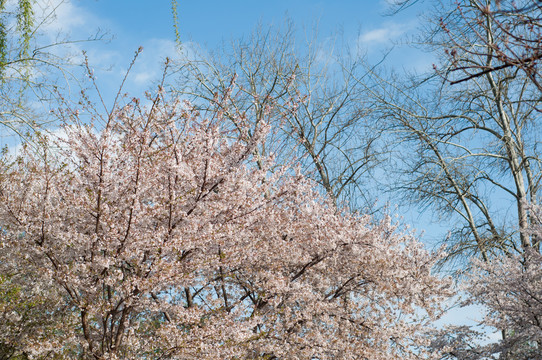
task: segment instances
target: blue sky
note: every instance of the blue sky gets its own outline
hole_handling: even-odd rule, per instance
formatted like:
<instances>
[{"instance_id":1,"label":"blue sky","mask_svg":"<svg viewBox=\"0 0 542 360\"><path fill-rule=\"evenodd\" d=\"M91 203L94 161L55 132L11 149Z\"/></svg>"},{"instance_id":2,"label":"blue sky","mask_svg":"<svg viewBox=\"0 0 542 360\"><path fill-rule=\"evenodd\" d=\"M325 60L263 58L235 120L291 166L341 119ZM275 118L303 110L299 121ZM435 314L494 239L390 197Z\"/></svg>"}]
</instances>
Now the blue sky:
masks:
<instances>
[{"instance_id":1,"label":"blue sky","mask_svg":"<svg viewBox=\"0 0 542 360\"><path fill-rule=\"evenodd\" d=\"M190 40L203 44L214 46L222 39L235 38L247 33L260 22L267 24L280 23L286 15L292 18L299 25L309 25L317 20L324 32L332 32L342 27L346 33L355 33L361 28L369 31L379 28L391 18L382 16L390 6L384 1L351 0L329 1L294 0L258 1L235 0L231 1L182 1L178 1L179 27L182 41ZM153 2L149 1L99 0L95 1L78 1L74 3L110 23L124 40L131 40L154 38L173 39L173 23L171 13L171 4L169 0Z\"/></svg>"},{"instance_id":2,"label":"blue sky","mask_svg":"<svg viewBox=\"0 0 542 360\"><path fill-rule=\"evenodd\" d=\"M252 1L243 0L221 1L180 1L178 3L179 29L181 41L186 48L197 47L209 50L217 47L222 42L248 35L258 24L279 26L287 16L294 22L301 38L317 24L321 39L342 33L345 40L353 44L360 44L367 52L369 59L378 60L383 52L408 34L415 32L419 22L416 16L423 8L418 6L397 16L386 16L390 5L384 0L330 0L322 1L300 0ZM87 39L99 30L114 38L109 42L102 42L79 44L72 47L72 54L76 54L85 49L101 85L107 88L118 86L135 50L140 46L144 48L128 82L128 91L138 96L160 77L162 63L166 56L176 57L175 35L170 0L149 1L143 0L39 0L38 4L47 10L58 4L56 19L46 29L52 38L58 31L67 34L73 39ZM390 63L400 66L426 68L432 64L431 58L405 46L397 47L390 58Z\"/></svg>"}]
</instances>

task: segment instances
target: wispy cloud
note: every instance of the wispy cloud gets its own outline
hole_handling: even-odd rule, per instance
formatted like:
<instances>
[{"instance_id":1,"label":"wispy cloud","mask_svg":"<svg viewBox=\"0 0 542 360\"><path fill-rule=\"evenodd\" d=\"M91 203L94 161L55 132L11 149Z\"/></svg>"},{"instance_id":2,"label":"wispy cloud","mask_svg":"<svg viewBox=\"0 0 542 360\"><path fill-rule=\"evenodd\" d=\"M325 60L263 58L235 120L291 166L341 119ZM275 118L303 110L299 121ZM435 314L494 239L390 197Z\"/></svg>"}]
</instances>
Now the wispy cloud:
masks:
<instances>
[{"instance_id":1,"label":"wispy cloud","mask_svg":"<svg viewBox=\"0 0 542 360\"><path fill-rule=\"evenodd\" d=\"M50 62L56 64L62 68L71 65L80 65L84 59L82 55L83 51L89 43L87 40L95 39L103 35L100 29L106 28L104 21L91 12L81 6L76 5L72 0L37 0L34 5L37 46L43 48L38 52L45 54Z\"/></svg>"},{"instance_id":2,"label":"wispy cloud","mask_svg":"<svg viewBox=\"0 0 542 360\"><path fill-rule=\"evenodd\" d=\"M70 0L39 0L35 3L34 8L36 15L37 24L39 24L39 29L51 36L56 36L60 33L70 35L73 33L80 33L89 29L90 26L94 31L94 28L99 26L100 20L95 16L84 8L76 5Z\"/></svg>"},{"instance_id":3,"label":"wispy cloud","mask_svg":"<svg viewBox=\"0 0 542 360\"><path fill-rule=\"evenodd\" d=\"M410 22L406 23L402 23L388 22L381 27L364 32L359 36L358 40L362 46L373 45L378 44L382 45L386 44L390 44L404 35L415 26Z\"/></svg>"},{"instance_id":4,"label":"wispy cloud","mask_svg":"<svg viewBox=\"0 0 542 360\"><path fill-rule=\"evenodd\" d=\"M412 46L411 37L417 34L418 22L415 18L400 22L387 22L380 26L361 33L357 38L357 46L360 52L364 52L368 57L369 61L376 63L385 58L388 65L419 73L431 71L431 67L434 60L431 54L424 53L419 48Z\"/></svg>"}]
</instances>

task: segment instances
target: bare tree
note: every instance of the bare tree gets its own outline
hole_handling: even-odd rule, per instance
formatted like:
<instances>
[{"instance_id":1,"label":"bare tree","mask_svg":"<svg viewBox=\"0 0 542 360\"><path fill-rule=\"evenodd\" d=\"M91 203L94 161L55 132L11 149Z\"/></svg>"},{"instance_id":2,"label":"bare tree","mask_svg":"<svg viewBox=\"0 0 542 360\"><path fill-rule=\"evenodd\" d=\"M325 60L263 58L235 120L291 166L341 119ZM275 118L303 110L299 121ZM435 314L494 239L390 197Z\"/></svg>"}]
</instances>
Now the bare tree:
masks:
<instances>
[{"instance_id":1,"label":"bare tree","mask_svg":"<svg viewBox=\"0 0 542 360\"><path fill-rule=\"evenodd\" d=\"M399 180L392 185L406 195L406 200L431 209L452 228L448 241L450 258L465 260L473 254L487 260L496 254L523 253L526 248L539 246L538 242L523 232L531 222L524 204L536 203L542 176L540 149L541 131L536 108L540 102L539 90L528 74L518 67L507 67L488 72L453 85L438 76L411 77L408 81L374 75L375 82L366 88L372 92L374 110L384 127L398 137L401 166L397 166ZM479 1L466 1L443 16L441 21L436 23L427 43L443 60L437 67L442 73L457 68L459 62L474 67L493 67L494 58L491 49L499 46L494 35L495 28L491 14L486 15L485 33L471 33L462 12L465 7L478 8ZM450 48L449 33L455 34L454 42L462 47ZM453 54L456 61L450 62L446 54ZM460 49L477 49L477 54ZM478 41L484 35L485 42Z\"/></svg>"},{"instance_id":2,"label":"bare tree","mask_svg":"<svg viewBox=\"0 0 542 360\"><path fill-rule=\"evenodd\" d=\"M542 90L542 85L540 81L540 62L542 58L542 2L535 0L512 1L488 0L479 0L460 3L457 9L457 15L465 26L461 31L465 33L471 33L476 41L481 46L470 46L473 44L461 42L462 37L457 35L457 28L451 27L444 18L440 25L447 34L451 45L450 51L446 53L451 61L451 66L445 74L452 84L463 82L490 72L508 68L520 69L533 83L538 89ZM483 63L473 63L463 60L468 56L484 57L488 60Z\"/></svg>"},{"instance_id":3,"label":"bare tree","mask_svg":"<svg viewBox=\"0 0 542 360\"><path fill-rule=\"evenodd\" d=\"M371 85L374 108L386 129L396 134L401 155L398 170L398 180L392 183L393 190L403 192L406 202L414 203L433 211L438 220L451 228L448 239L442 239L448 246L448 260L459 273L464 274L465 266L469 266L466 278L470 280L468 301L486 306L487 314L482 323L502 330L502 341L483 346L475 340L480 334L467 327L447 328L440 334L432 334L438 349L444 344L451 350L444 359L534 359L539 352L540 344L525 338L525 329L534 333L527 322L510 322L511 313L518 313L513 306L519 304L528 308L538 301L532 290L536 284L531 260L540 254L540 235L528 229L539 227L539 219L526 210L535 207L540 196L542 175L540 107L540 1L520 1L512 5L509 1L463 0L458 2L444 1L437 6L440 13L429 16L433 21L422 42L439 59L432 74L411 77L407 80L374 74ZM397 1L398 9L417 1ZM536 309L530 313L536 323L540 319ZM509 288L500 287L496 279L508 284ZM520 282L513 274L526 274ZM515 268L506 268L501 265L514 263ZM471 261L473 256L482 259Z\"/></svg>"},{"instance_id":4,"label":"bare tree","mask_svg":"<svg viewBox=\"0 0 542 360\"><path fill-rule=\"evenodd\" d=\"M378 142L380 135L369 126L363 89L358 80L366 74L365 66L356 52L341 45L337 39L327 39L323 41L315 35L300 44L293 24L288 21L282 29L258 27L249 37L234 41L210 56L197 55L187 59L180 64L181 79L177 90L196 99L210 100L217 103L223 100L216 97L234 81L238 89L230 98L233 106L242 117L256 126L264 119L267 109L273 108L274 113L269 118L271 129L268 148L258 148L256 157L271 153L282 162L297 160L302 164L303 171L315 179L330 196L340 203L347 201L352 208L371 206L374 201L366 180L379 160L379 154L382 150ZM229 114L230 119L239 118Z\"/></svg>"}]
</instances>

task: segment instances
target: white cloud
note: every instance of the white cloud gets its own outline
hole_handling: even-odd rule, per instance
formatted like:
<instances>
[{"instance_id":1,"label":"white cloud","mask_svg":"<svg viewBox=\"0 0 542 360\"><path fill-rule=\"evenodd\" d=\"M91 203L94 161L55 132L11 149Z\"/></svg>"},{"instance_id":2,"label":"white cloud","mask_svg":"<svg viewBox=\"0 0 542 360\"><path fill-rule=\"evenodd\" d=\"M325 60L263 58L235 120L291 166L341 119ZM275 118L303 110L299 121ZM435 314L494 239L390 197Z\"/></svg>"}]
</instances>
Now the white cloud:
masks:
<instances>
[{"instance_id":1,"label":"white cloud","mask_svg":"<svg viewBox=\"0 0 542 360\"><path fill-rule=\"evenodd\" d=\"M402 36L408 31L412 29L412 25L408 23L387 23L382 27L375 29L362 33L359 37L359 42L364 45L369 45L390 43L394 40L396 40Z\"/></svg>"},{"instance_id":2,"label":"white cloud","mask_svg":"<svg viewBox=\"0 0 542 360\"><path fill-rule=\"evenodd\" d=\"M34 7L36 14L36 22L39 26L40 30L45 32L52 36L56 36L60 33L70 34L75 31L78 31L86 27L91 22L95 27L98 22L94 15L75 5L69 0L38 0Z\"/></svg>"},{"instance_id":3,"label":"white cloud","mask_svg":"<svg viewBox=\"0 0 542 360\"><path fill-rule=\"evenodd\" d=\"M368 61L375 64L385 59L385 64L393 66L397 69L402 68L407 71L412 71L416 73L422 73L427 71L431 71L432 65L435 61L433 54L424 52L418 47L412 45L411 38L417 34L418 26L418 22L415 18L401 22L388 22L379 27L362 32L356 39L357 50L361 53L365 53L368 57Z\"/></svg>"}]
</instances>

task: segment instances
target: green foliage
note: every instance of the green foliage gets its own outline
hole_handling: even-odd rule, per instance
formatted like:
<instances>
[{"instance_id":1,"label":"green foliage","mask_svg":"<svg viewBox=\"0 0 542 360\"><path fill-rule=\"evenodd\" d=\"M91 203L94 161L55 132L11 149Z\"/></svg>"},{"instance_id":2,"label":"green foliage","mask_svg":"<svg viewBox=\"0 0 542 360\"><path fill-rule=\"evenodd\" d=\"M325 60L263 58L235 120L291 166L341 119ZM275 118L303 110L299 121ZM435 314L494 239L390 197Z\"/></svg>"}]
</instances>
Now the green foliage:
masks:
<instances>
[{"instance_id":1,"label":"green foliage","mask_svg":"<svg viewBox=\"0 0 542 360\"><path fill-rule=\"evenodd\" d=\"M0 317L5 325L15 325L12 320L10 320L5 316L10 313L15 314L20 316L21 313L26 313L27 310L33 306L30 302L26 302L23 300L22 287L11 282L11 277L5 274L0 274ZM14 343L0 342L0 359L4 360L5 359L17 360L28 359L25 355L20 353Z\"/></svg>"},{"instance_id":2,"label":"green foliage","mask_svg":"<svg viewBox=\"0 0 542 360\"><path fill-rule=\"evenodd\" d=\"M179 47L181 43L180 36L178 21L178 10L177 12L178 5L177 0L172 0L171 3L172 12L174 25L175 35L175 40L177 44Z\"/></svg>"},{"instance_id":3,"label":"green foliage","mask_svg":"<svg viewBox=\"0 0 542 360\"><path fill-rule=\"evenodd\" d=\"M7 42L7 31L6 24L7 20L4 11L6 0L0 0L0 75L3 70L5 64L7 60L8 47Z\"/></svg>"},{"instance_id":4,"label":"green foliage","mask_svg":"<svg viewBox=\"0 0 542 360\"><path fill-rule=\"evenodd\" d=\"M28 56L30 48L30 43L34 33L34 21L33 0L19 0L17 18L17 28L20 33L20 51L19 56L22 58Z\"/></svg>"},{"instance_id":5,"label":"green foliage","mask_svg":"<svg viewBox=\"0 0 542 360\"><path fill-rule=\"evenodd\" d=\"M6 9L7 0L0 0L0 71L3 72L7 64L21 61L30 56L31 42L35 34L35 29L34 22L35 16L33 7L35 0L18 0L17 8L14 13ZM16 29L10 29L8 25L13 17L16 19ZM11 57L10 53L15 46L16 50Z\"/></svg>"},{"instance_id":6,"label":"green foliage","mask_svg":"<svg viewBox=\"0 0 542 360\"><path fill-rule=\"evenodd\" d=\"M72 315L69 309L59 306L58 297L46 286L37 291L28 284L29 280L35 278L37 274L25 270L9 272L3 266L0 270L0 360L23 360L29 358L23 349L30 344L41 343L54 336L59 336L58 323L69 323ZM1 257L0 265L4 265L9 261Z\"/></svg>"}]
</instances>

